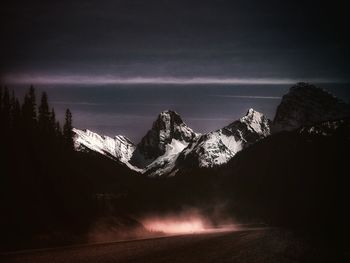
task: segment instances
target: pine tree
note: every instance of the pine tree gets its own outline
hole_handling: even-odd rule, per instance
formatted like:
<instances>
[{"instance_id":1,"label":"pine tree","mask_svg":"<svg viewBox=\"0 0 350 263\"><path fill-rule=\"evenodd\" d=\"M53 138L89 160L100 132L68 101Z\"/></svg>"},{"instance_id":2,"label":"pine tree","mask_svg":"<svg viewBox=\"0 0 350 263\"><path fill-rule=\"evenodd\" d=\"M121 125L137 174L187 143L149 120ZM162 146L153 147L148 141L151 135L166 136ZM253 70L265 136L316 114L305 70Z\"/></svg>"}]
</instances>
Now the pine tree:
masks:
<instances>
[{"instance_id":1,"label":"pine tree","mask_svg":"<svg viewBox=\"0 0 350 263\"><path fill-rule=\"evenodd\" d=\"M74 136L72 122L72 115L69 109L67 109L65 115L65 123L63 129L63 135L65 144L68 149L72 149L74 148L74 144L73 137Z\"/></svg>"},{"instance_id":2,"label":"pine tree","mask_svg":"<svg viewBox=\"0 0 350 263\"><path fill-rule=\"evenodd\" d=\"M0 134L1 138L4 131L3 127L4 125L4 121L3 117L4 119L3 112L3 88L4 87L0 86Z\"/></svg>"},{"instance_id":3,"label":"pine tree","mask_svg":"<svg viewBox=\"0 0 350 263\"><path fill-rule=\"evenodd\" d=\"M55 127L56 136L58 137L58 140L61 140L62 136L63 136L61 127L59 122L57 120Z\"/></svg>"},{"instance_id":4,"label":"pine tree","mask_svg":"<svg viewBox=\"0 0 350 263\"><path fill-rule=\"evenodd\" d=\"M0 88L0 118L2 118L2 112L3 98L3 89L1 85Z\"/></svg>"},{"instance_id":5,"label":"pine tree","mask_svg":"<svg viewBox=\"0 0 350 263\"><path fill-rule=\"evenodd\" d=\"M14 119L14 110L16 98L14 92L14 91L13 89L11 94L10 101L10 124L11 128L13 127Z\"/></svg>"},{"instance_id":6,"label":"pine tree","mask_svg":"<svg viewBox=\"0 0 350 263\"><path fill-rule=\"evenodd\" d=\"M62 133L59 121L56 121L56 116L54 108L52 108L50 115L50 133L54 138L54 139L57 143L61 143L62 141Z\"/></svg>"},{"instance_id":7,"label":"pine tree","mask_svg":"<svg viewBox=\"0 0 350 263\"><path fill-rule=\"evenodd\" d=\"M25 95L24 102L22 108L22 114L24 121L24 126L28 129L34 131L37 121L36 99L35 95L35 91L33 86L31 86L28 93Z\"/></svg>"},{"instance_id":8,"label":"pine tree","mask_svg":"<svg viewBox=\"0 0 350 263\"><path fill-rule=\"evenodd\" d=\"M55 134L56 129L56 115L54 109L55 108L52 108L50 114L49 118L49 122L50 132L54 133L55 135L56 133Z\"/></svg>"},{"instance_id":9,"label":"pine tree","mask_svg":"<svg viewBox=\"0 0 350 263\"><path fill-rule=\"evenodd\" d=\"M19 101L16 97L14 91L12 91L12 94L10 102L10 114L11 128L16 132L18 132L19 131L21 114L21 107Z\"/></svg>"},{"instance_id":10,"label":"pine tree","mask_svg":"<svg viewBox=\"0 0 350 263\"><path fill-rule=\"evenodd\" d=\"M37 114L36 103L36 99L35 90L33 86L31 86L29 90L29 102L31 107L30 108L30 114L31 118L35 121L37 120Z\"/></svg>"},{"instance_id":11,"label":"pine tree","mask_svg":"<svg viewBox=\"0 0 350 263\"><path fill-rule=\"evenodd\" d=\"M50 131L50 115L48 102L48 98L46 93L44 91L42 94L40 106L39 107L38 124L40 131L41 132L45 135L48 135Z\"/></svg>"},{"instance_id":12,"label":"pine tree","mask_svg":"<svg viewBox=\"0 0 350 263\"><path fill-rule=\"evenodd\" d=\"M13 111L13 126L16 130L18 133L21 125L21 106L19 101L16 97Z\"/></svg>"},{"instance_id":13,"label":"pine tree","mask_svg":"<svg viewBox=\"0 0 350 263\"><path fill-rule=\"evenodd\" d=\"M3 123L5 129L8 130L10 127L11 120L10 119L11 107L10 100L9 91L7 87L5 87L4 91L2 97L3 95L2 104L2 109L3 119L2 123Z\"/></svg>"}]
</instances>

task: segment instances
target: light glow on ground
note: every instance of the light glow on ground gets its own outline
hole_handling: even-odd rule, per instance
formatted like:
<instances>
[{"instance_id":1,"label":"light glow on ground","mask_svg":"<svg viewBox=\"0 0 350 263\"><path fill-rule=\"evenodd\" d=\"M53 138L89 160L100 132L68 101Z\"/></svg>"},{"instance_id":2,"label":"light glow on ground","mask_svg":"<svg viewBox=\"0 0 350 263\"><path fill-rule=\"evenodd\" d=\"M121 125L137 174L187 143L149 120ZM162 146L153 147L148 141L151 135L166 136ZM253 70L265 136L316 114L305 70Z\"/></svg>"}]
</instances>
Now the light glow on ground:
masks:
<instances>
[{"instance_id":1,"label":"light glow on ground","mask_svg":"<svg viewBox=\"0 0 350 263\"><path fill-rule=\"evenodd\" d=\"M190 219L179 220L175 219L153 219L147 220L143 222L147 230L158 232L163 232L167 234L193 233L197 233L205 231L205 226L203 222L198 218L194 218Z\"/></svg>"},{"instance_id":2,"label":"light glow on ground","mask_svg":"<svg viewBox=\"0 0 350 263\"><path fill-rule=\"evenodd\" d=\"M153 217L144 218L141 222L148 231L155 232L161 232L165 234L173 235L180 234L195 234L212 232L233 231L238 230L238 226L232 223L233 222L224 221L219 225L214 226L208 218L201 215L201 214L195 212L193 213L186 213L184 214Z\"/></svg>"}]
</instances>

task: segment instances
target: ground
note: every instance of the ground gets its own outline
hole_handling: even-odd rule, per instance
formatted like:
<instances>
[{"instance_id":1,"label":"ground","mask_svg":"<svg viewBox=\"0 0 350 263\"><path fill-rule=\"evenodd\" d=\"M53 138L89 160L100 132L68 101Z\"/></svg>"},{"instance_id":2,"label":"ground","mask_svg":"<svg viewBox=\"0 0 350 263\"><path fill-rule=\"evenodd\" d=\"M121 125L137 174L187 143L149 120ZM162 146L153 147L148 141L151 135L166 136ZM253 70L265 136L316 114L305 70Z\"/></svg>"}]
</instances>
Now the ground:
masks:
<instances>
[{"instance_id":1,"label":"ground","mask_svg":"<svg viewBox=\"0 0 350 263\"><path fill-rule=\"evenodd\" d=\"M199 262L203 263L208 262L238 262L242 263L249 262L287 263L292 262L335 262L335 257L330 257L332 253L326 249L311 244L303 239L297 237L289 231L279 229L263 228L256 228L237 231L230 231L176 236L102 244L86 245L35 251L26 251L19 253L5 254L1 255L0 262L24 262L28 263L53 262L57 263L70 262L120 262L118 263L129 262L137 263L146 262Z\"/></svg>"}]
</instances>

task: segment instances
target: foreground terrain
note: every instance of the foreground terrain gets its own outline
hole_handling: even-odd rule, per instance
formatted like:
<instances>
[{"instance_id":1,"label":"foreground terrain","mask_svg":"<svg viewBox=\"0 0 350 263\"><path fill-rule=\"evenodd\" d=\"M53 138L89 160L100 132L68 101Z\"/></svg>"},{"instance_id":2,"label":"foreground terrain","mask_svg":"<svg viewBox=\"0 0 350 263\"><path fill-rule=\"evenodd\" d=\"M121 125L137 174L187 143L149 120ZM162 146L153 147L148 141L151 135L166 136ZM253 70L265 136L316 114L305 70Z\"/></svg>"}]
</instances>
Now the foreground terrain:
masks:
<instances>
[{"instance_id":1,"label":"foreground terrain","mask_svg":"<svg viewBox=\"0 0 350 263\"><path fill-rule=\"evenodd\" d=\"M89 262L271 262L269 263L277 262L281 263L286 262L336 262L336 253L332 252L332 248L319 245L296 236L290 232L278 229L259 228L236 231L231 231L200 234L195 234L140 240L102 244L71 247L37 251L31 251L14 254L1 255L1 262L34 262L38 263L43 262Z\"/></svg>"}]
</instances>

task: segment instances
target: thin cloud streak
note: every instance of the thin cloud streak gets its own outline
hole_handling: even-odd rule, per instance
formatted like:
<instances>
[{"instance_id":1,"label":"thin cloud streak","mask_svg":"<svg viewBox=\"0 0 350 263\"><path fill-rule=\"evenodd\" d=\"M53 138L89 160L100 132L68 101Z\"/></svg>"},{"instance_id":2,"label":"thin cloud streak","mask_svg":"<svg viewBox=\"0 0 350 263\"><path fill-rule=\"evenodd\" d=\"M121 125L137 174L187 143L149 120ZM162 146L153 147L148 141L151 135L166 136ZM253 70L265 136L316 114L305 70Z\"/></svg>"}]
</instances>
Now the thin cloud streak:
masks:
<instances>
[{"instance_id":1,"label":"thin cloud streak","mask_svg":"<svg viewBox=\"0 0 350 263\"><path fill-rule=\"evenodd\" d=\"M316 83L342 83L342 80L328 79L310 79L306 80L302 79L276 78L239 78L217 77L138 77L121 77L110 75L100 75L96 76L80 75L40 75L18 74L13 74L5 76L5 82L12 84L64 84L96 85L121 84L164 84L185 85L208 84L216 84L220 85L231 84L240 84L245 85L249 84L260 85L269 84L273 85L282 84L295 84L296 82L305 81Z\"/></svg>"},{"instance_id":2,"label":"thin cloud streak","mask_svg":"<svg viewBox=\"0 0 350 263\"><path fill-rule=\"evenodd\" d=\"M79 102L63 101L52 101L53 104L62 105L80 105L93 106L97 106L104 105L100 103L84 102Z\"/></svg>"},{"instance_id":3,"label":"thin cloud streak","mask_svg":"<svg viewBox=\"0 0 350 263\"><path fill-rule=\"evenodd\" d=\"M241 95L243 96L237 95L212 95L210 96L216 97L229 98L252 99L272 99L279 100L283 97L273 96L251 96Z\"/></svg>"}]
</instances>

